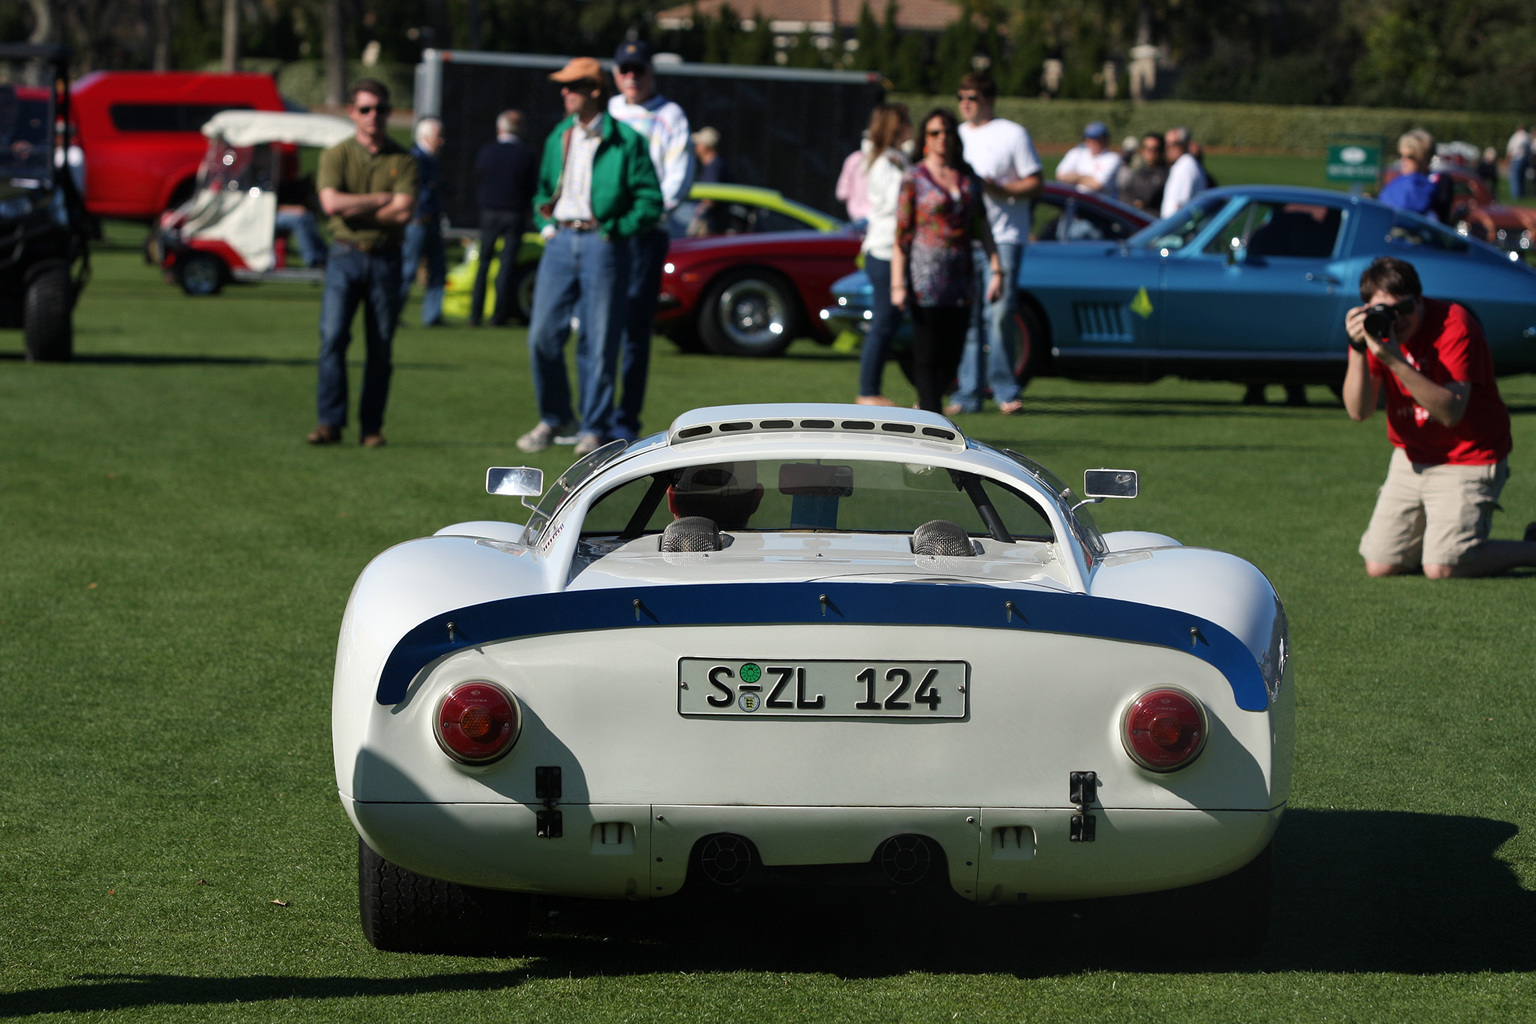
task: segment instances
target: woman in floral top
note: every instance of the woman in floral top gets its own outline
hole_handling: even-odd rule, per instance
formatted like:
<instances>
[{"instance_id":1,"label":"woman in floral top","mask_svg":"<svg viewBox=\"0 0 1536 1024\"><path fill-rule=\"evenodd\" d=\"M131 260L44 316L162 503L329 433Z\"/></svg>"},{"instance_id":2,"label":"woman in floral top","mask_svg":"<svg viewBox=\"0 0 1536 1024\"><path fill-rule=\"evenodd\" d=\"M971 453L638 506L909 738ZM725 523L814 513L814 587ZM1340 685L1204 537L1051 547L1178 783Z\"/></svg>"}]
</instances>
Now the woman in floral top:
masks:
<instances>
[{"instance_id":1,"label":"woman in floral top","mask_svg":"<svg viewBox=\"0 0 1536 1024\"><path fill-rule=\"evenodd\" d=\"M969 324L973 287L972 242L979 241L988 256L991 270L987 301L995 301L1002 288L1001 264L986 220L981 181L964 161L956 117L948 110L936 109L923 118L923 159L903 181L897 208L897 236L891 262L891 304L910 310L914 324L912 347L913 376L921 409L940 413L943 395L955 377Z\"/></svg>"}]
</instances>

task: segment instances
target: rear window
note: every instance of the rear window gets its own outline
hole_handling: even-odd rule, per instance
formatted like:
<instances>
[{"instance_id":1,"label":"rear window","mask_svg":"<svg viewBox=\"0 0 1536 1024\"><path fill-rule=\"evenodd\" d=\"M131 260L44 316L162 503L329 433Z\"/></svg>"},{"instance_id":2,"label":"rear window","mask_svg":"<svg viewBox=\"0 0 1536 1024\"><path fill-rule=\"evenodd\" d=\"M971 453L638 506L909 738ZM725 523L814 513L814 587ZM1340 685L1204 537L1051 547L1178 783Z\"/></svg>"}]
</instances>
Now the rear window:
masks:
<instances>
[{"instance_id":1,"label":"rear window","mask_svg":"<svg viewBox=\"0 0 1536 1024\"><path fill-rule=\"evenodd\" d=\"M1015 540L1054 540L1054 531L1042 510L1029 498L996 481L968 473L923 465L865 461L761 461L704 466L635 480L604 495L588 512L581 531L583 536L613 534L634 536L661 531L675 516L703 515L727 530L909 533L922 524L939 518L956 523L975 536L1004 534Z\"/></svg>"},{"instance_id":2,"label":"rear window","mask_svg":"<svg viewBox=\"0 0 1536 1024\"><path fill-rule=\"evenodd\" d=\"M114 127L120 132L198 132L205 123L220 111L231 109L245 110L254 109L251 105L242 103L187 104L119 103L110 105L109 115Z\"/></svg>"}]
</instances>

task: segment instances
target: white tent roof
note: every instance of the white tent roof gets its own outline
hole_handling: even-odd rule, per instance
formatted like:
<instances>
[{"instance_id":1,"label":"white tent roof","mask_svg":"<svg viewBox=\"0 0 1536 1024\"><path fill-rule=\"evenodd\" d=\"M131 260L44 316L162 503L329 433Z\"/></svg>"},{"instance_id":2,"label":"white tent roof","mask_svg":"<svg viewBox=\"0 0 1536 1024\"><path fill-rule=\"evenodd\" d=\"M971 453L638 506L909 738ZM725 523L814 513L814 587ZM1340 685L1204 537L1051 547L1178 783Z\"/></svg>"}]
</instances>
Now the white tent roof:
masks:
<instances>
[{"instance_id":1,"label":"white tent roof","mask_svg":"<svg viewBox=\"0 0 1536 1024\"><path fill-rule=\"evenodd\" d=\"M356 130L351 120L329 115L242 110L224 110L213 116L200 130L210 139L221 138L231 146L244 147L267 143L290 143L304 146L331 147L354 135Z\"/></svg>"}]
</instances>

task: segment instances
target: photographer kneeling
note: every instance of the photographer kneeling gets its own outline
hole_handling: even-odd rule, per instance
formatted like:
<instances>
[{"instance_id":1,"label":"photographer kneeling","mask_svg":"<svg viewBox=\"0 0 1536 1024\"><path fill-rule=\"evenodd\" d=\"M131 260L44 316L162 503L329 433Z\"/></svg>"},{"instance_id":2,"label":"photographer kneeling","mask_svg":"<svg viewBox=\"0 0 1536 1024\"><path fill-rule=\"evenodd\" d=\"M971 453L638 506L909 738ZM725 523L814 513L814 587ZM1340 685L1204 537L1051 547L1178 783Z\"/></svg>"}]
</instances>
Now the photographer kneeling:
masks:
<instances>
[{"instance_id":1,"label":"photographer kneeling","mask_svg":"<svg viewBox=\"0 0 1536 1024\"><path fill-rule=\"evenodd\" d=\"M1507 457L1512 445L1509 415L1497 389L1490 352L1478 323L1461 305L1425 297L1414 266L1396 258L1380 257L1362 275L1359 288L1364 305L1349 310L1345 323L1351 347L1342 398L1352 420L1364 421L1373 415L1384 387L1388 436L1395 449L1373 514L1359 547L1368 575L1383 576L1423 570L1425 577L1484 576L1518 566L1536 565L1536 522L1527 527L1524 541L1489 541L1491 517L1508 474Z\"/></svg>"}]
</instances>

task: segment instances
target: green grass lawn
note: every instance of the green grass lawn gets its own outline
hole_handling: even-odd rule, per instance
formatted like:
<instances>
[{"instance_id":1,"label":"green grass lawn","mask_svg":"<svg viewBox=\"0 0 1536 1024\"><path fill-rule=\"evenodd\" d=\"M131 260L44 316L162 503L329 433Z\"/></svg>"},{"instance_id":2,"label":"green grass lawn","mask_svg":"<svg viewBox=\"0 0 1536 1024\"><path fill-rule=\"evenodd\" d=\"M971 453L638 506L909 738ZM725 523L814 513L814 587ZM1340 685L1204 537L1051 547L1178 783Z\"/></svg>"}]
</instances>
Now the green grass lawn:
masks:
<instances>
[{"instance_id":1,"label":"green grass lawn","mask_svg":"<svg viewBox=\"0 0 1536 1024\"><path fill-rule=\"evenodd\" d=\"M552 923L519 960L382 955L364 943L356 918L355 837L333 792L328 698L338 624L353 579L379 550L457 520L522 517L517 505L482 493L485 466L525 462L511 442L535 421L523 331L416 328L414 302L400 331L386 449L310 448L319 290L309 286L239 286L204 301L185 298L126 246L102 253L79 313L75 364L26 365L18 332L0 333L0 667L0 1016L57 1019L404 1021L1246 1021L1523 1020L1536 1015L1536 760L1533 756L1536 580L1531 574L1482 581L1366 580L1354 550L1389 455L1381 421L1353 425L1323 388L1306 408L1241 406L1239 386L1166 381L1142 387L1039 380L1026 392L1026 415L960 417L967 433L1019 447L1071 479L1104 464L1141 470L1142 497L1102 507L1105 528L1147 528L1240 554L1268 573L1288 605L1297 670L1299 748L1293 803L1278 837L1278 910L1269 947L1253 962L1204 964L1178 957L1178 921L1130 921L1120 943L1053 913L951 914L912 923L832 904L776 909L740 922L635 905L590 909ZM757 362L684 355L658 343L646 420L655 429L694 405L743 401L850 400L857 360L798 342L784 359ZM1516 426L1515 468L1495 534L1515 537L1536 510L1536 378L1503 381ZM564 468L569 448L534 457L547 472ZM893 398L914 397L892 369Z\"/></svg>"}]
</instances>

